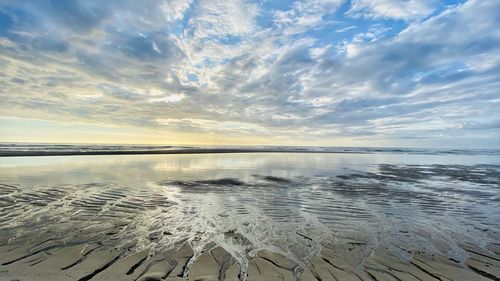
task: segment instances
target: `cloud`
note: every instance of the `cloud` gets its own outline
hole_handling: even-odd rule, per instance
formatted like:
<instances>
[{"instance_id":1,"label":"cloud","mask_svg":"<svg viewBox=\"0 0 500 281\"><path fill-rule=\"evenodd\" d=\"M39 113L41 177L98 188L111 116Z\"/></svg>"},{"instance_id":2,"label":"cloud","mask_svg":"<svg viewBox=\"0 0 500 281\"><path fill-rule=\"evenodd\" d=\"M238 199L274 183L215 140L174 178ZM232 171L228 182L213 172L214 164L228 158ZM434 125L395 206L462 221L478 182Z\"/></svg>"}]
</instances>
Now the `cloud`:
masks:
<instances>
[{"instance_id":1,"label":"cloud","mask_svg":"<svg viewBox=\"0 0 500 281\"><path fill-rule=\"evenodd\" d=\"M491 139L499 137L495 129L499 119L500 50L499 1L472 1L443 8L432 1L297 1L276 9L265 10L263 5L239 0L225 1L203 0L199 1L150 1L140 4L135 1L74 1L70 3L55 1L8 1L0 6L0 97L3 117L24 117L61 121L109 123L118 126L143 127L166 131L204 132L235 137L252 135L283 140L291 137L312 143L348 139L354 141L412 139L440 140L461 134L465 137ZM72 13L77 20L69 22ZM395 24L388 20L403 20Z\"/></svg>"},{"instance_id":2,"label":"cloud","mask_svg":"<svg viewBox=\"0 0 500 281\"><path fill-rule=\"evenodd\" d=\"M496 120L480 121L463 121L457 126L461 129L468 130L496 130L500 129L500 119L494 119Z\"/></svg>"},{"instance_id":3,"label":"cloud","mask_svg":"<svg viewBox=\"0 0 500 281\"><path fill-rule=\"evenodd\" d=\"M347 27L338 29L335 31L340 33L345 32L349 30L355 29L358 27L356 26L349 26Z\"/></svg>"},{"instance_id":4,"label":"cloud","mask_svg":"<svg viewBox=\"0 0 500 281\"><path fill-rule=\"evenodd\" d=\"M306 1L295 1L293 4L291 9L284 11L276 11L274 14L274 22L279 29L286 35L291 35L305 32L310 29L316 29L324 27L328 22L323 18L327 15L335 13L340 6L345 0L308 0Z\"/></svg>"},{"instance_id":5,"label":"cloud","mask_svg":"<svg viewBox=\"0 0 500 281\"><path fill-rule=\"evenodd\" d=\"M183 94L170 94L170 95L159 97L157 97L149 99L149 102L156 103L173 103L178 102L185 98L186 96Z\"/></svg>"},{"instance_id":6,"label":"cloud","mask_svg":"<svg viewBox=\"0 0 500 281\"><path fill-rule=\"evenodd\" d=\"M106 46L107 50L112 51L112 49L117 49L125 54L126 57L142 60L163 60L171 58L181 59L184 54L177 44L174 39L165 34L160 33L156 33L145 35L141 33L129 34L120 32L116 34L111 38L113 43Z\"/></svg>"},{"instance_id":7,"label":"cloud","mask_svg":"<svg viewBox=\"0 0 500 281\"><path fill-rule=\"evenodd\" d=\"M205 0L200 2L199 6L195 8L194 16L190 18L186 32L193 37L200 39L208 38L219 39L227 38L229 36L242 36L251 32L256 28L254 18L257 14L258 10L257 6L246 1L242 0L230 0L226 1L220 0Z\"/></svg>"},{"instance_id":8,"label":"cloud","mask_svg":"<svg viewBox=\"0 0 500 281\"><path fill-rule=\"evenodd\" d=\"M437 7L438 1L434 0L352 0L352 4L351 9L346 13L349 15L355 17L376 18L380 18L404 20L412 20L421 18L430 15Z\"/></svg>"}]
</instances>

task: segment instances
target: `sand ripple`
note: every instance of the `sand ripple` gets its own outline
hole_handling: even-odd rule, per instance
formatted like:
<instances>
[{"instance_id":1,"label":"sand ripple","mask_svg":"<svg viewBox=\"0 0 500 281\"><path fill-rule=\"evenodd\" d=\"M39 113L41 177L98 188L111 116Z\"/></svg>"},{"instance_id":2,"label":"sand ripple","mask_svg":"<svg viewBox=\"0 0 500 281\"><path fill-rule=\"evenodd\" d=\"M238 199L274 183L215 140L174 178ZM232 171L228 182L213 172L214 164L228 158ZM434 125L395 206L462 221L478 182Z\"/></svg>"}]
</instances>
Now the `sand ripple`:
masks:
<instances>
[{"instance_id":1,"label":"sand ripple","mask_svg":"<svg viewBox=\"0 0 500 281\"><path fill-rule=\"evenodd\" d=\"M336 176L299 177L287 178L265 175L254 175L244 178L216 178L197 180L168 180L146 183L141 187L127 187L105 182L76 185L44 186L26 186L10 183L0 184L0 275L13 279L38 280L36 274L46 280L201 280L494 280L500 279L500 166L490 165L461 166L457 165L378 165L370 172L353 171Z\"/></svg>"}]
</instances>

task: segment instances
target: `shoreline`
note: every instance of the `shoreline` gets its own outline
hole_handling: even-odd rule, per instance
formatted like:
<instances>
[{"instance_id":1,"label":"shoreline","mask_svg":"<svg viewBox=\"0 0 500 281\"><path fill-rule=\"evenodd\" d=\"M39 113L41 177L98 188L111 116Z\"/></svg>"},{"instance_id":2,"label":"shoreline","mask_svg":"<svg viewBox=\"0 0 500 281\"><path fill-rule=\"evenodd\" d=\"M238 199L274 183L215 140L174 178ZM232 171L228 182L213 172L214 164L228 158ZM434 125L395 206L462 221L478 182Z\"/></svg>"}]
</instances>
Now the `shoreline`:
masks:
<instances>
[{"instance_id":1,"label":"shoreline","mask_svg":"<svg viewBox=\"0 0 500 281\"><path fill-rule=\"evenodd\" d=\"M5 157L27 157L50 156L74 156L97 155L127 155L184 154L225 154L248 153L294 153L317 154L361 154L365 155L376 154L422 155L461 155L466 156L489 155L500 155L500 150L487 150L479 151L471 150L467 151L447 150L439 150L385 149L334 149L313 149L288 147L274 148L249 148L245 147L239 148L187 148L162 149L99 149L91 150L87 148L80 150L31 150L0 150L0 158Z\"/></svg>"},{"instance_id":2,"label":"shoreline","mask_svg":"<svg viewBox=\"0 0 500 281\"><path fill-rule=\"evenodd\" d=\"M0 157L26 157L49 156L74 156L97 155L142 155L165 154L214 154L237 153L317 153L340 154L372 154L377 152L349 151L306 150L282 149L233 149L235 148L226 149L220 148L222 149L189 149L167 150L151 150L147 151L129 150L101 151L22 151L16 151L0 152Z\"/></svg>"}]
</instances>

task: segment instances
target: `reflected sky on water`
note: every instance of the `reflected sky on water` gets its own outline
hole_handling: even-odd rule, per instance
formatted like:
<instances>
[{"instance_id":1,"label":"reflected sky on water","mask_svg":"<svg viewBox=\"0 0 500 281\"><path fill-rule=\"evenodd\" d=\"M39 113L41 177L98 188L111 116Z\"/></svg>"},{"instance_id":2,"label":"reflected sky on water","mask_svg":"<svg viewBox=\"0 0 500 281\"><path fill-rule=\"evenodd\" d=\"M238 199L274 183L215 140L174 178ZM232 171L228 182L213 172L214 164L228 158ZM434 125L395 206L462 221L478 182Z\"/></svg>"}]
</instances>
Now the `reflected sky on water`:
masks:
<instances>
[{"instance_id":1,"label":"reflected sky on water","mask_svg":"<svg viewBox=\"0 0 500 281\"><path fill-rule=\"evenodd\" d=\"M62 236L77 232L86 227L98 227L93 233L106 232L105 225L126 223L126 227L116 232L114 243L137 240L137 250L146 248L160 250L188 240L200 252L208 245L220 245L243 263L247 252L262 249L272 249L299 262L318 254L322 247L330 242L345 245L345 239L364 240L370 250L382 245L399 254L410 245L416 249L447 254L456 259L464 259L467 254L457 245L463 240L480 246L498 239L500 204L500 162L497 155L436 155L316 153L237 153L229 154L86 156L13 157L0 158L0 213L5 219L0 222L0 233L3 238L29 239L33 229L39 229L42 233L55 232ZM92 236L85 236L78 239L97 239ZM157 233L170 233L164 237Z\"/></svg>"}]
</instances>

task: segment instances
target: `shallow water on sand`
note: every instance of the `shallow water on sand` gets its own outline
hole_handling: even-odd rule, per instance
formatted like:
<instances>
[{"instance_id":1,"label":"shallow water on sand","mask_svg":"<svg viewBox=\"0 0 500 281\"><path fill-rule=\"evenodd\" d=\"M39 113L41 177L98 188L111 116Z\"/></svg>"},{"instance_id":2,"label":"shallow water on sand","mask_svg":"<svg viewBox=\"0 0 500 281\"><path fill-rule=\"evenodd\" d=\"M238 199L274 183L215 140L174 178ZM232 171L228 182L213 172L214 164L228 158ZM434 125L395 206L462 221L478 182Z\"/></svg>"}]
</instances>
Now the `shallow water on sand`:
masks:
<instances>
[{"instance_id":1,"label":"shallow water on sand","mask_svg":"<svg viewBox=\"0 0 500 281\"><path fill-rule=\"evenodd\" d=\"M403 154L241 153L236 154L27 157L0 158L0 245L43 243L47 241L67 245L98 243L126 251L121 258L146 250L151 255L175 249L186 243L195 251L186 266L184 275L188 274L190 266L206 251L219 246L232 256L241 267L242 272L247 272L249 259L259 251L266 250L283 255L301 268L307 268L313 258L321 254L325 247L338 249L363 244L363 250L352 254L348 259L358 264L381 248L402 260L408 260L416 253L439 254L461 264L470 257L462 243L483 249L492 244L498 244L500 235L500 162L498 155L411 155ZM0 261L5 267L28 258L24 256L18 261L0 253Z\"/></svg>"}]
</instances>

